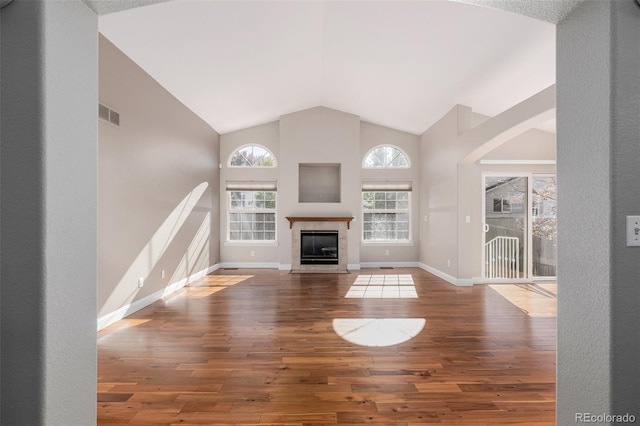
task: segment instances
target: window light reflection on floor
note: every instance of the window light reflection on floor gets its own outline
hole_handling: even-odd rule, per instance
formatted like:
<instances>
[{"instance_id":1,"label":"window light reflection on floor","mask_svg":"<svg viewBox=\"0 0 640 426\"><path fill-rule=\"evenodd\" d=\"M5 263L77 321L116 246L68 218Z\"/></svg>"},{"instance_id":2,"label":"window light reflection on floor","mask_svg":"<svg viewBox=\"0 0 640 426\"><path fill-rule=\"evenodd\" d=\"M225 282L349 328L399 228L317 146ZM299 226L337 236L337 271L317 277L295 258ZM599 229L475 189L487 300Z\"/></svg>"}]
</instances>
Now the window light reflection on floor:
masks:
<instances>
[{"instance_id":1,"label":"window light reflection on floor","mask_svg":"<svg viewBox=\"0 0 640 426\"><path fill-rule=\"evenodd\" d=\"M349 342L360 346L375 347L382 347L396 345L407 341L418 335L422 331L427 321L423 318L337 318L333 320L333 329L339 336Z\"/></svg>"},{"instance_id":2,"label":"window light reflection on floor","mask_svg":"<svg viewBox=\"0 0 640 426\"><path fill-rule=\"evenodd\" d=\"M345 296L345 298L418 298L411 274L390 274L388 275L359 275Z\"/></svg>"}]
</instances>

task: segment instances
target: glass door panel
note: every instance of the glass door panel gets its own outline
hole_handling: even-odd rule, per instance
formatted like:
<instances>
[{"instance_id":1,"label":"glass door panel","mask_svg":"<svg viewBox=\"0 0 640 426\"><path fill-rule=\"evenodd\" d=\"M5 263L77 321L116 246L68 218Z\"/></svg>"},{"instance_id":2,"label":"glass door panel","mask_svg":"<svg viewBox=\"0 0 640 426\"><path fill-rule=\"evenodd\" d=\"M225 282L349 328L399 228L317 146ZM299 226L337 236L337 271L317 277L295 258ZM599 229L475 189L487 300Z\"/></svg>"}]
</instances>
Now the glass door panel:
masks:
<instances>
[{"instance_id":1,"label":"glass door panel","mask_svg":"<svg viewBox=\"0 0 640 426\"><path fill-rule=\"evenodd\" d=\"M527 253L528 195L528 178L524 176L505 176L495 177L485 176L485 236L484 259L485 278L526 278L528 258Z\"/></svg>"},{"instance_id":2,"label":"glass door panel","mask_svg":"<svg viewBox=\"0 0 640 426\"><path fill-rule=\"evenodd\" d=\"M556 220L557 201L556 194L556 178L553 176L538 176L534 175L532 179L532 275L535 277L556 277L556 259L557 243Z\"/></svg>"}]
</instances>

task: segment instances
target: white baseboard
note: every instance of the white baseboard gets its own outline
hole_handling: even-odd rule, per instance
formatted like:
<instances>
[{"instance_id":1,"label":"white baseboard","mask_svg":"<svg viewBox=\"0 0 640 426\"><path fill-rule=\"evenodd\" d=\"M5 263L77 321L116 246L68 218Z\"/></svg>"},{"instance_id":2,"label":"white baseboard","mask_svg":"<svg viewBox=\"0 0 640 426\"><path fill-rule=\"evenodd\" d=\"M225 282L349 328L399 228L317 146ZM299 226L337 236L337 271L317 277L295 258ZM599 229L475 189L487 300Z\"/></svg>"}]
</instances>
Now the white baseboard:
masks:
<instances>
[{"instance_id":1,"label":"white baseboard","mask_svg":"<svg viewBox=\"0 0 640 426\"><path fill-rule=\"evenodd\" d=\"M530 284L534 281L530 279L525 279L517 278L519 279L511 278L497 278L489 279L477 277L473 277L473 284L526 284L524 283Z\"/></svg>"},{"instance_id":2,"label":"white baseboard","mask_svg":"<svg viewBox=\"0 0 640 426\"><path fill-rule=\"evenodd\" d=\"M361 264L348 264L347 266L347 270L360 270L361 268Z\"/></svg>"},{"instance_id":3,"label":"white baseboard","mask_svg":"<svg viewBox=\"0 0 640 426\"><path fill-rule=\"evenodd\" d=\"M360 264L361 268L369 268L392 267L403 268L405 267L409 268L410 267L419 267L419 262L361 262Z\"/></svg>"},{"instance_id":4,"label":"white baseboard","mask_svg":"<svg viewBox=\"0 0 640 426\"><path fill-rule=\"evenodd\" d=\"M133 313L138 311L180 289L186 285L221 268L221 264L215 264L206 269L202 270L164 288L131 303L123 306L115 311L98 318L97 323L97 329L98 331L124 318Z\"/></svg>"},{"instance_id":5,"label":"white baseboard","mask_svg":"<svg viewBox=\"0 0 640 426\"><path fill-rule=\"evenodd\" d=\"M292 267L292 265L290 264L279 264L278 266L278 270L283 271L291 271Z\"/></svg>"},{"instance_id":6,"label":"white baseboard","mask_svg":"<svg viewBox=\"0 0 640 426\"><path fill-rule=\"evenodd\" d=\"M222 268L257 269L279 269L279 263L261 262L223 262L221 265Z\"/></svg>"},{"instance_id":7,"label":"white baseboard","mask_svg":"<svg viewBox=\"0 0 640 426\"><path fill-rule=\"evenodd\" d=\"M459 286L469 286L473 285L473 280L469 279L459 279L448 274L435 268L430 266L423 263L419 263L419 267L424 270L454 285Z\"/></svg>"}]
</instances>

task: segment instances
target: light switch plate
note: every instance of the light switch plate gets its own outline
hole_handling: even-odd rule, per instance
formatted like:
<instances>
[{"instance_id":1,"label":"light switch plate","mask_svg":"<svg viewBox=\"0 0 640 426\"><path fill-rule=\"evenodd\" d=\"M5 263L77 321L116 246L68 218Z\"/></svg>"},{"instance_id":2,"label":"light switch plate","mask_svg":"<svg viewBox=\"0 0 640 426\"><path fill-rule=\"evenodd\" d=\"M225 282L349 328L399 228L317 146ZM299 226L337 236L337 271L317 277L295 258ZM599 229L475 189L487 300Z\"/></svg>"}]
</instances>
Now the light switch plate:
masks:
<instances>
[{"instance_id":1,"label":"light switch plate","mask_svg":"<svg viewBox=\"0 0 640 426\"><path fill-rule=\"evenodd\" d=\"M626 216L626 247L636 246L640 246L640 216Z\"/></svg>"}]
</instances>

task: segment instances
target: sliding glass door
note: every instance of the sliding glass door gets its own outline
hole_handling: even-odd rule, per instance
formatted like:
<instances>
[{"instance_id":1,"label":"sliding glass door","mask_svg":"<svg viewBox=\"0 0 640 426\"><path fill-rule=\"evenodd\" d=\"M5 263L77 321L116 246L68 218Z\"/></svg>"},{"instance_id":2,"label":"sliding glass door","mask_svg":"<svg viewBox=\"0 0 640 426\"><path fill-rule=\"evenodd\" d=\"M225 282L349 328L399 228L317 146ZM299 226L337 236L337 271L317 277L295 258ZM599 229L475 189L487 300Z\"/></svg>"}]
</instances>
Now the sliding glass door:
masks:
<instances>
[{"instance_id":1,"label":"sliding glass door","mask_svg":"<svg viewBox=\"0 0 640 426\"><path fill-rule=\"evenodd\" d=\"M526 174L518 175L487 175L483 179L484 188L483 215L484 236L483 241L483 270L485 279L522 279L546 277L556 277L556 193L555 176Z\"/></svg>"},{"instance_id":2,"label":"sliding glass door","mask_svg":"<svg viewBox=\"0 0 640 426\"><path fill-rule=\"evenodd\" d=\"M485 243L485 278L525 278L527 274L527 241L526 237L528 230L528 177L508 176L485 176L485 216L484 221Z\"/></svg>"},{"instance_id":3,"label":"sliding glass door","mask_svg":"<svg viewBox=\"0 0 640 426\"><path fill-rule=\"evenodd\" d=\"M534 278L539 277L556 277L556 262L557 240L556 217L557 202L556 199L556 180L555 176L532 175L532 275Z\"/></svg>"}]
</instances>

